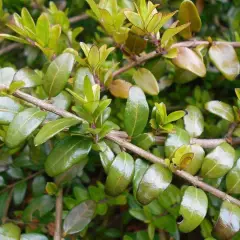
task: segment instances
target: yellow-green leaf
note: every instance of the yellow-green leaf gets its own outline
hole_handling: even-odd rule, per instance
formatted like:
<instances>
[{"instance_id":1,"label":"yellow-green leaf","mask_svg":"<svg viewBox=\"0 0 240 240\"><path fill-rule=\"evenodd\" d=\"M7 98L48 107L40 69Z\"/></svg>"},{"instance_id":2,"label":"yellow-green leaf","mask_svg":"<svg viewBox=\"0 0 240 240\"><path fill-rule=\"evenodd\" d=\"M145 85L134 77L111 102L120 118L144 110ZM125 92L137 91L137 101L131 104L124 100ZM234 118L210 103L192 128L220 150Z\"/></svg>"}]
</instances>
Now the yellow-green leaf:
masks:
<instances>
[{"instance_id":1,"label":"yellow-green leaf","mask_svg":"<svg viewBox=\"0 0 240 240\"><path fill-rule=\"evenodd\" d=\"M44 47L48 45L49 39L50 29L50 25L49 20L46 14L44 13L42 14L41 14L37 21L36 30L36 38L37 42L38 42Z\"/></svg>"},{"instance_id":2,"label":"yellow-green leaf","mask_svg":"<svg viewBox=\"0 0 240 240\"><path fill-rule=\"evenodd\" d=\"M154 76L149 70L144 68L140 68L134 73L133 78L135 82L144 92L149 94L150 95L157 95L159 92L159 86L157 81Z\"/></svg>"},{"instance_id":3,"label":"yellow-green leaf","mask_svg":"<svg viewBox=\"0 0 240 240\"><path fill-rule=\"evenodd\" d=\"M230 45L226 43L216 43L211 46L211 47L209 51L209 55L211 60L218 69L224 76L226 79L230 80L234 80L237 76L239 74L240 68L239 62L235 49Z\"/></svg>"},{"instance_id":4,"label":"yellow-green leaf","mask_svg":"<svg viewBox=\"0 0 240 240\"><path fill-rule=\"evenodd\" d=\"M178 18L180 22L180 24L191 23L191 25L190 25L179 34L186 39L190 39L192 36L192 32L199 32L201 28L202 22L201 24L201 19L200 17L197 9L193 2L189 0L184 0L181 4L179 10Z\"/></svg>"},{"instance_id":5,"label":"yellow-green leaf","mask_svg":"<svg viewBox=\"0 0 240 240\"><path fill-rule=\"evenodd\" d=\"M206 68L201 58L197 53L190 49L186 47L180 47L179 46L178 51L179 49L178 56L172 60L174 64L180 68L187 70L201 77L204 77L206 74Z\"/></svg>"}]
</instances>

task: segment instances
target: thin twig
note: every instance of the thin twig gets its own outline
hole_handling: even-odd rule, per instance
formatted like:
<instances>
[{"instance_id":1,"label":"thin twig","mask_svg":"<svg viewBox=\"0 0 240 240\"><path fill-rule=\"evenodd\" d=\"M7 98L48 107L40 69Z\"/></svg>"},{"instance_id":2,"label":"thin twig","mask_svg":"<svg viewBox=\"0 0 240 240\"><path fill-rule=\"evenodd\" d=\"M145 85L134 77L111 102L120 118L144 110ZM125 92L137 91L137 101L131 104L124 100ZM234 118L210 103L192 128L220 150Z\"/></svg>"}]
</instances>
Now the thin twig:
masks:
<instances>
[{"instance_id":1,"label":"thin twig","mask_svg":"<svg viewBox=\"0 0 240 240\"><path fill-rule=\"evenodd\" d=\"M62 238L62 213L63 203L62 205L63 197L63 189L61 189L58 194L58 195L56 199L56 212L55 225L54 240L61 240Z\"/></svg>"},{"instance_id":2,"label":"thin twig","mask_svg":"<svg viewBox=\"0 0 240 240\"><path fill-rule=\"evenodd\" d=\"M8 212L12 199L13 191L13 187L9 192L9 193L6 203L3 214L2 220L2 224L6 223L6 222L8 218Z\"/></svg>"},{"instance_id":3,"label":"thin twig","mask_svg":"<svg viewBox=\"0 0 240 240\"><path fill-rule=\"evenodd\" d=\"M193 185L199 187L205 191L210 193L219 198L223 200L227 200L239 206L240 206L240 201L213 187L199 180L198 177L193 176L190 174L184 171L180 170L177 170L173 173L191 183ZM167 166L164 160L136 146L128 142L123 139L111 134L109 134L105 137L108 139L127 149L132 152L133 152L147 160L148 160L153 163L158 163L167 167Z\"/></svg>"},{"instance_id":4,"label":"thin twig","mask_svg":"<svg viewBox=\"0 0 240 240\"><path fill-rule=\"evenodd\" d=\"M69 18L69 22L71 23L75 23L89 18L89 15L88 15L84 13L85 14L83 14Z\"/></svg>"},{"instance_id":5,"label":"thin twig","mask_svg":"<svg viewBox=\"0 0 240 240\"><path fill-rule=\"evenodd\" d=\"M9 45L1 49L0 50L0 56L13 50L18 48L22 48L24 46L22 44L18 43L12 43L14 44L9 44Z\"/></svg>"},{"instance_id":6,"label":"thin twig","mask_svg":"<svg viewBox=\"0 0 240 240\"><path fill-rule=\"evenodd\" d=\"M112 74L113 78L121 74L122 73L127 71L132 68L142 64L143 63L149 60L159 56L163 54L160 52L161 53L154 51L142 56L137 58L136 61L131 62L128 64L117 70ZM207 45L207 47L210 43L207 41L186 41L182 42L176 43L171 46L171 48L181 47L185 47L192 48L196 47L200 45ZM221 42L217 41L210 44L216 44L223 43L228 44L236 48L240 48L240 42Z\"/></svg>"},{"instance_id":7,"label":"thin twig","mask_svg":"<svg viewBox=\"0 0 240 240\"><path fill-rule=\"evenodd\" d=\"M5 188L0 191L0 195L5 192L12 188L16 185L23 182L27 181L37 176L42 174L44 171L45 170L42 170L40 171L30 175L27 177L19 181L9 185Z\"/></svg>"}]
</instances>

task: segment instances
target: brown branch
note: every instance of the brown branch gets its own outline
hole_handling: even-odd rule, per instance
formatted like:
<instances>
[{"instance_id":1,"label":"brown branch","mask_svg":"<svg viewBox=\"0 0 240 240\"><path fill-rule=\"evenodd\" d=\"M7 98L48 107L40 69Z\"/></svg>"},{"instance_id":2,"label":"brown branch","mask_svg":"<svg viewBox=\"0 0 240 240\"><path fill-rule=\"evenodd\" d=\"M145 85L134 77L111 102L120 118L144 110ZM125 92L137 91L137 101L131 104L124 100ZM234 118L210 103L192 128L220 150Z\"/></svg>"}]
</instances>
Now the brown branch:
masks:
<instances>
[{"instance_id":1,"label":"brown branch","mask_svg":"<svg viewBox=\"0 0 240 240\"><path fill-rule=\"evenodd\" d=\"M9 192L9 193L6 203L3 214L2 220L2 224L6 223L6 222L8 218L7 215L8 217L8 212L12 199L13 191L13 187Z\"/></svg>"},{"instance_id":2,"label":"brown branch","mask_svg":"<svg viewBox=\"0 0 240 240\"><path fill-rule=\"evenodd\" d=\"M184 171L180 170L177 170L173 173L191 183L193 185L199 187L203 190L210 193L219 198L223 200L227 200L234 204L238 206L240 206L240 201L221 191L199 180L198 177L192 175ZM133 152L147 160L148 160L153 163L158 163L167 167L167 166L164 160L132 144L128 142L121 138L115 136L110 133L105 137L108 139L127 149L132 152Z\"/></svg>"},{"instance_id":3,"label":"brown branch","mask_svg":"<svg viewBox=\"0 0 240 240\"><path fill-rule=\"evenodd\" d=\"M0 56L13 50L17 48L19 48L23 47L23 45L19 43L12 43L14 44L9 44L9 45L1 49L0 50Z\"/></svg>"},{"instance_id":4,"label":"brown branch","mask_svg":"<svg viewBox=\"0 0 240 240\"><path fill-rule=\"evenodd\" d=\"M89 18L89 15L88 15L84 13L85 14L83 14L69 18L69 22L71 23L75 23Z\"/></svg>"},{"instance_id":5,"label":"brown branch","mask_svg":"<svg viewBox=\"0 0 240 240\"><path fill-rule=\"evenodd\" d=\"M128 64L117 70L112 74L113 78L127 71L132 68L142 64L143 63L149 60L159 56L163 54L161 52L159 53L154 51L142 56L137 58L136 61L131 62ZM200 45L209 45L210 43L207 41L186 41L182 42L176 43L171 46L171 48L180 47L185 47L192 48L196 47ZM240 48L240 42L221 42L217 41L212 43L211 44L223 43L228 44L236 48Z\"/></svg>"},{"instance_id":6,"label":"brown branch","mask_svg":"<svg viewBox=\"0 0 240 240\"><path fill-rule=\"evenodd\" d=\"M57 198L56 199L56 212L55 225L54 240L61 240L62 238L62 213L63 203L62 205L63 199L63 189L61 189L58 194Z\"/></svg>"},{"instance_id":7,"label":"brown branch","mask_svg":"<svg viewBox=\"0 0 240 240\"><path fill-rule=\"evenodd\" d=\"M213 187L201 181L196 177L188 173L181 170L176 170L174 173L184 179L196 186L197 186L221 199L226 200L226 199L235 204L240 206L240 201ZM164 159L159 158L152 154L132 144L117 136L116 137L116 130L115 133L109 133L106 138L118 144L122 147L127 149L154 163L159 163L166 166ZM54 105L49 104L42 100L40 100L30 95L24 93L19 90L17 90L13 95L42 108L46 110L57 114L63 117L73 117L80 120L84 121L84 120L73 114L61 109L56 108ZM205 147L210 147L208 146L215 147L212 145L216 144L218 145L222 142L227 141L224 139L195 139L191 142L200 144ZM234 144L240 144L240 138L237 138Z\"/></svg>"},{"instance_id":8,"label":"brown branch","mask_svg":"<svg viewBox=\"0 0 240 240\"><path fill-rule=\"evenodd\" d=\"M11 189L16 185L23 182L27 181L37 176L42 174L44 171L45 170L42 170L40 171L30 175L27 177L19 181L9 185L5 188L0 191L0 195L5 192L9 190L10 189Z\"/></svg>"}]
</instances>

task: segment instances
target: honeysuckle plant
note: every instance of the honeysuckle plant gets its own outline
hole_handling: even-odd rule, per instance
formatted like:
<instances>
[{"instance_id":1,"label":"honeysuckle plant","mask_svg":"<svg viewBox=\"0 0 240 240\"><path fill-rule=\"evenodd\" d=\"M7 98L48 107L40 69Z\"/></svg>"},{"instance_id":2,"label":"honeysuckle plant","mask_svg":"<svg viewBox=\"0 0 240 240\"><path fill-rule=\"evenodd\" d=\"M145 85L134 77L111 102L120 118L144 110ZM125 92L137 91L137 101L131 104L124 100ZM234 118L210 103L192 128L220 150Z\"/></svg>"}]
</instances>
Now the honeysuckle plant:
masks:
<instances>
[{"instance_id":1,"label":"honeysuckle plant","mask_svg":"<svg viewBox=\"0 0 240 240\"><path fill-rule=\"evenodd\" d=\"M240 148L240 92L238 84L239 78L239 30L236 26L239 21L239 1L212 2L207 5L202 1L166 1L161 2L142 0L99 0L49 2L38 0L14 3L8 0L0 1L0 148L0 239L24 240L99 239L147 240L172 239L238 240L240 236ZM225 17L228 10L230 21ZM76 12L83 13L75 17Z\"/></svg>"}]
</instances>

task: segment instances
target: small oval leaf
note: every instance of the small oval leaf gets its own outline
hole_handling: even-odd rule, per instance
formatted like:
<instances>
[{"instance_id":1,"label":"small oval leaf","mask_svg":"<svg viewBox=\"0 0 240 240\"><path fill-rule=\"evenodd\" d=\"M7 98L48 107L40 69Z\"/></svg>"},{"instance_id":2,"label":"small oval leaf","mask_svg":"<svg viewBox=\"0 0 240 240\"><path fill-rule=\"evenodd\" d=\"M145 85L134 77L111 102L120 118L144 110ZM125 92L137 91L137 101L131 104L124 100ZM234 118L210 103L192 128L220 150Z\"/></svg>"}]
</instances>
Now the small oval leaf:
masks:
<instances>
[{"instance_id":1,"label":"small oval leaf","mask_svg":"<svg viewBox=\"0 0 240 240\"><path fill-rule=\"evenodd\" d=\"M218 178L223 176L233 167L235 156L235 152L234 148L230 145L228 143L224 142L225 143L222 143L213 150L208 154L205 156L203 164L201 170L201 175L207 178Z\"/></svg>"},{"instance_id":2,"label":"small oval leaf","mask_svg":"<svg viewBox=\"0 0 240 240\"><path fill-rule=\"evenodd\" d=\"M158 195L168 187L172 180L172 174L169 169L166 168L159 164L152 164L146 171L143 176L139 184L136 195L137 199L140 203L145 205L150 203L152 201L158 197Z\"/></svg>"},{"instance_id":3,"label":"small oval leaf","mask_svg":"<svg viewBox=\"0 0 240 240\"><path fill-rule=\"evenodd\" d=\"M25 141L30 134L42 123L48 113L41 111L37 108L29 108L19 113L18 113L10 124L7 133L5 141L7 146L10 148L14 148L16 147Z\"/></svg>"},{"instance_id":4,"label":"small oval leaf","mask_svg":"<svg viewBox=\"0 0 240 240\"><path fill-rule=\"evenodd\" d=\"M41 234L35 233L28 233L26 234L22 234L20 240L47 240L49 239L45 236Z\"/></svg>"},{"instance_id":5,"label":"small oval leaf","mask_svg":"<svg viewBox=\"0 0 240 240\"><path fill-rule=\"evenodd\" d=\"M227 174L226 178L226 182L227 192L231 194L240 194L240 164L240 160L239 158L234 168Z\"/></svg>"},{"instance_id":6,"label":"small oval leaf","mask_svg":"<svg viewBox=\"0 0 240 240\"><path fill-rule=\"evenodd\" d=\"M91 148L92 144L91 140L87 138L79 137L67 137L57 143L53 150L50 153L45 163L45 169L48 175L52 177L57 175L69 169L73 165L81 161L85 160Z\"/></svg>"},{"instance_id":7,"label":"small oval leaf","mask_svg":"<svg viewBox=\"0 0 240 240\"><path fill-rule=\"evenodd\" d=\"M181 232L187 233L193 231L196 227L200 225L206 215L208 206L208 200L206 194L200 189L190 186L185 190L181 203L180 210L179 214L183 217L183 221L179 224L179 228Z\"/></svg>"},{"instance_id":8,"label":"small oval leaf","mask_svg":"<svg viewBox=\"0 0 240 240\"><path fill-rule=\"evenodd\" d=\"M68 128L75 125L79 123L80 121L74 118L62 118L48 123L42 127L42 128L36 136L34 140L35 147L41 144L42 144L57 134L66 128Z\"/></svg>"},{"instance_id":9,"label":"small oval leaf","mask_svg":"<svg viewBox=\"0 0 240 240\"><path fill-rule=\"evenodd\" d=\"M124 125L127 132L129 136L135 136L141 134L144 129L146 125L148 120L149 110L148 104L146 100L146 98L143 92L139 87L134 86L130 88L129 95L126 106L124 117Z\"/></svg>"},{"instance_id":10,"label":"small oval leaf","mask_svg":"<svg viewBox=\"0 0 240 240\"><path fill-rule=\"evenodd\" d=\"M108 194L112 196L117 196L121 194L127 187L132 180L134 173L134 161L132 157L132 156L125 152L120 152L116 157L110 167L108 171L108 176L106 180L105 188L107 193Z\"/></svg>"},{"instance_id":11,"label":"small oval leaf","mask_svg":"<svg viewBox=\"0 0 240 240\"><path fill-rule=\"evenodd\" d=\"M9 87L11 83L13 80L14 75L16 71L13 68L9 67L4 67L6 68L1 68L0 71L0 84L5 85L7 87Z\"/></svg>"},{"instance_id":12,"label":"small oval leaf","mask_svg":"<svg viewBox=\"0 0 240 240\"><path fill-rule=\"evenodd\" d=\"M75 207L69 212L64 221L63 227L64 231L64 235L77 233L83 230L91 221L95 213L96 209L96 204L95 202L91 200L86 200L88 201L83 202Z\"/></svg>"},{"instance_id":13,"label":"small oval leaf","mask_svg":"<svg viewBox=\"0 0 240 240\"><path fill-rule=\"evenodd\" d=\"M7 223L0 226L0 239L3 240L18 240L20 238L21 230L18 226L12 223Z\"/></svg>"},{"instance_id":14,"label":"small oval leaf","mask_svg":"<svg viewBox=\"0 0 240 240\"><path fill-rule=\"evenodd\" d=\"M57 96L64 88L67 82L72 70L74 63L74 57L72 54L68 53L64 53L60 55L54 60L52 62L49 66L43 80L43 86L49 97L49 98Z\"/></svg>"}]
</instances>

